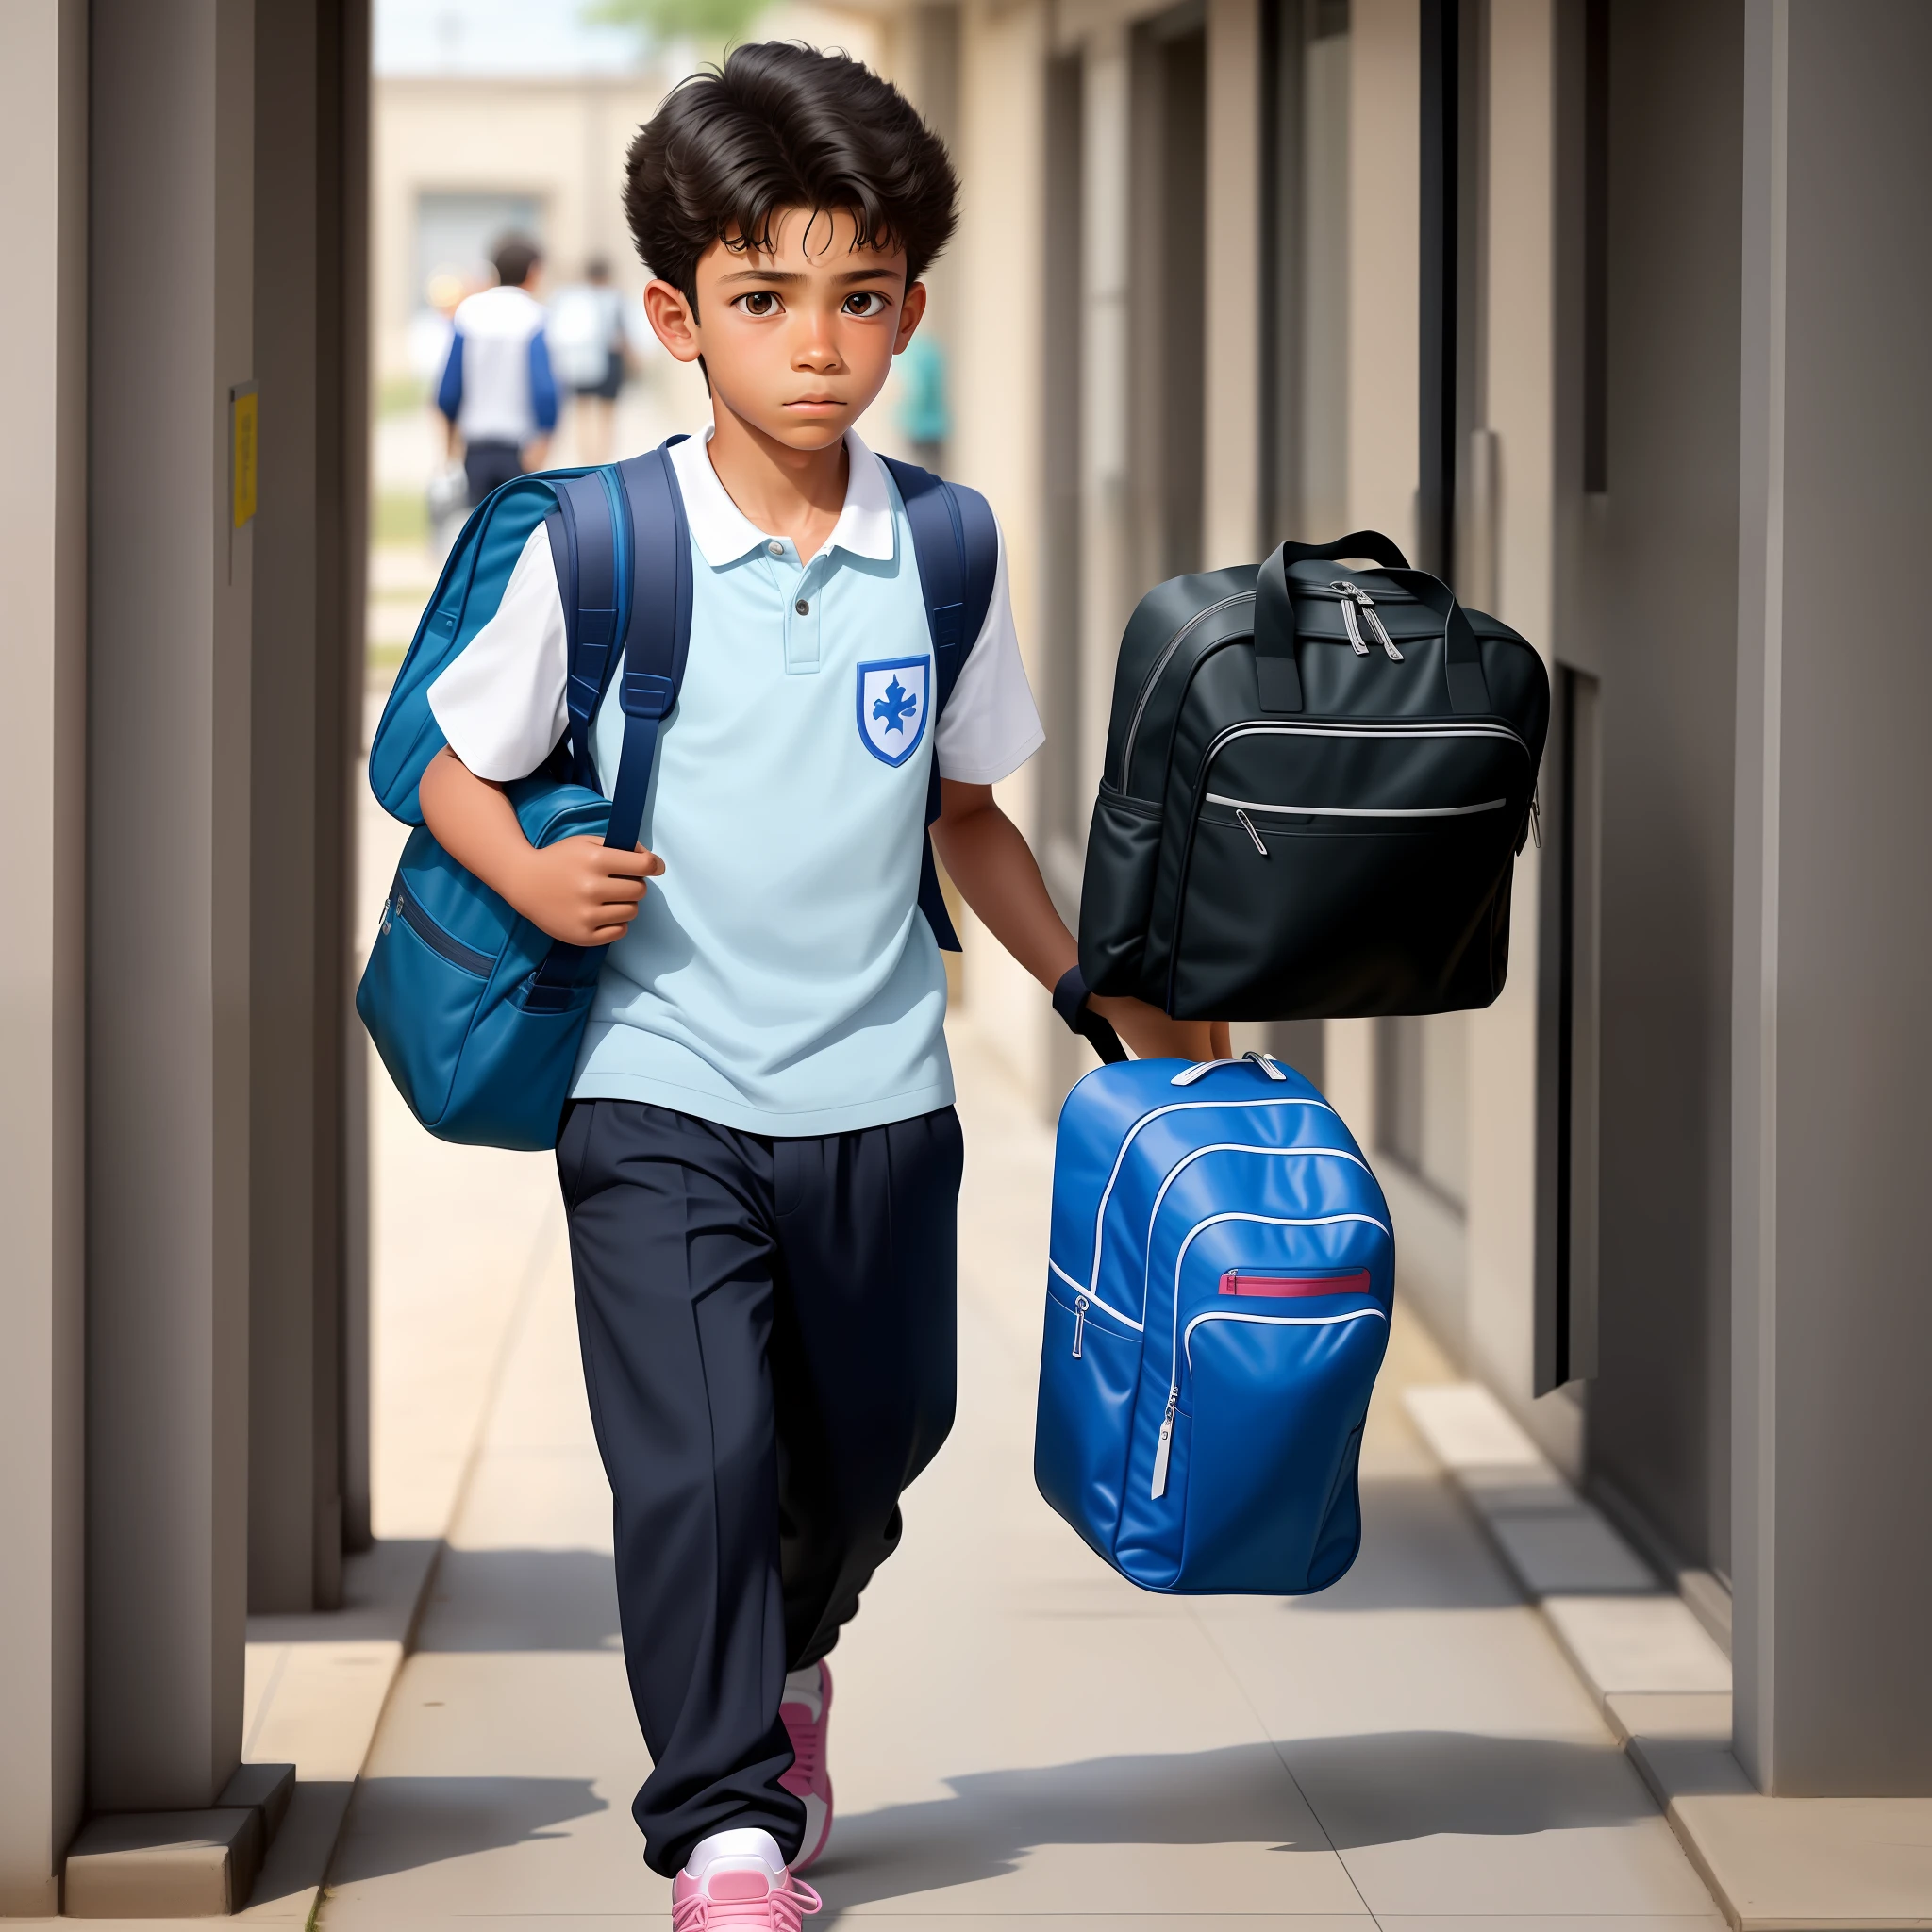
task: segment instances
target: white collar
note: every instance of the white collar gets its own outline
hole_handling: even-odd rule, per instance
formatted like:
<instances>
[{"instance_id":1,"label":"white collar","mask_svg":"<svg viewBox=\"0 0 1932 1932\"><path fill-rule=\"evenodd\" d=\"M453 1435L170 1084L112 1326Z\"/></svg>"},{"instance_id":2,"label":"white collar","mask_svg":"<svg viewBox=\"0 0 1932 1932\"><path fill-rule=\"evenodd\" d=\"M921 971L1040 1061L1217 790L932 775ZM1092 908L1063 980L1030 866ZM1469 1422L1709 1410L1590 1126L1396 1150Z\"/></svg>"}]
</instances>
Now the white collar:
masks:
<instances>
[{"instance_id":1,"label":"white collar","mask_svg":"<svg viewBox=\"0 0 1932 1932\"><path fill-rule=\"evenodd\" d=\"M713 468L706 449L713 431L708 429L702 437L690 437L669 451L693 541L708 565L719 570L768 545L773 537L756 526L734 503ZM895 555L896 530L884 463L849 429L844 436L849 457L847 494L840 517L824 547L888 562Z\"/></svg>"}]
</instances>

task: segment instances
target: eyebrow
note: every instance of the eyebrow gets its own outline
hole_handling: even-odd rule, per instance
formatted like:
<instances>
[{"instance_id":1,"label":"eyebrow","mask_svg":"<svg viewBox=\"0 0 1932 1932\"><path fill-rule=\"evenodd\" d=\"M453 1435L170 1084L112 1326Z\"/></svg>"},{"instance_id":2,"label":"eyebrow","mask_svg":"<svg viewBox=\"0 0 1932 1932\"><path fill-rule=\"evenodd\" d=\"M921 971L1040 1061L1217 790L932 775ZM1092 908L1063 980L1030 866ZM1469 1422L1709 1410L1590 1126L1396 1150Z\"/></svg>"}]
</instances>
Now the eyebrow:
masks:
<instances>
[{"instance_id":1,"label":"eyebrow","mask_svg":"<svg viewBox=\"0 0 1932 1932\"><path fill-rule=\"evenodd\" d=\"M750 281L792 285L804 283L808 277L802 272L789 272L773 269L748 268L720 277L721 285ZM836 284L846 285L880 279L891 279L897 272L884 266L845 272L833 278Z\"/></svg>"}]
</instances>

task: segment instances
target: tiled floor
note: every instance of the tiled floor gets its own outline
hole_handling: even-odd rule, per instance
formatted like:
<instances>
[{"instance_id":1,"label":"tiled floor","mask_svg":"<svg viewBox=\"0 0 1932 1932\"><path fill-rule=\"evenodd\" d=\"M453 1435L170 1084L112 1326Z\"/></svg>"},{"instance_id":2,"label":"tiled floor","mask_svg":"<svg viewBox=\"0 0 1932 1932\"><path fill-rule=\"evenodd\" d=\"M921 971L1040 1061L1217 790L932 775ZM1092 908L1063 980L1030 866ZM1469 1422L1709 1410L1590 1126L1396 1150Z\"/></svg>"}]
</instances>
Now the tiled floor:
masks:
<instances>
[{"instance_id":1,"label":"tiled floor","mask_svg":"<svg viewBox=\"0 0 1932 1932\"><path fill-rule=\"evenodd\" d=\"M908 1499L907 1538L836 1655L838 1828L817 1873L829 1924L850 1915L874 1929L1211 1924L1599 1931L1719 1925L1708 1897L1575 1679L1410 1431L1395 1397L1401 1383L1448 1374L1424 1336L1400 1323L1365 1450L1367 1544L1354 1574L1316 1600L1167 1600L1142 1595L1104 1569L1036 1496L1028 1466L1049 1142L964 1033L958 1046L970 1157L962 1222L961 1409L953 1442ZM625 1696L608 1568L608 1500L584 1410L559 1230L530 1239L519 1186L514 1241L469 1229L480 1269L521 1297L417 1651L397 1681L336 1860L324 1927L430 1928L480 1919L515 1928L664 1924L667 1887L643 1868L626 1806L647 1765ZM448 1309L407 1345L462 1351L461 1319Z\"/></svg>"}]
</instances>

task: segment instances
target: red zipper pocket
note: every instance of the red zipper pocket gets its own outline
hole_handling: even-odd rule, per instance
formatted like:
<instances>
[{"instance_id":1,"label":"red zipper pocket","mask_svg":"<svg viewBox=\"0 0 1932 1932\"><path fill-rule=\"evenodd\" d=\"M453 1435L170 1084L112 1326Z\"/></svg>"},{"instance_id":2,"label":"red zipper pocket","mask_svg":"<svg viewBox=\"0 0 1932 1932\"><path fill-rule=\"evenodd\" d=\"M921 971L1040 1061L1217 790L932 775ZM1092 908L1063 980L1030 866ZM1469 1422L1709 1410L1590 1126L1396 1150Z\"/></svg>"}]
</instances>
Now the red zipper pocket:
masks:
<instances>
[{"instance_id":1,"label":"red zipper pocket","mask_svg":"<svg viewBox=\"0 0 1932 1932\"><path fill-rule=\"evenodd\" d=\"M1264 1275L1229 1269L1220 1279L1220 1293L1224 1296L1252 1296L1276 1298L1322 1296L1341 1294L1369 1294L1372 1291L1369 1271L1363 1270L1348 1275L1305 1276Z\"/></svg>"}]
</instances>

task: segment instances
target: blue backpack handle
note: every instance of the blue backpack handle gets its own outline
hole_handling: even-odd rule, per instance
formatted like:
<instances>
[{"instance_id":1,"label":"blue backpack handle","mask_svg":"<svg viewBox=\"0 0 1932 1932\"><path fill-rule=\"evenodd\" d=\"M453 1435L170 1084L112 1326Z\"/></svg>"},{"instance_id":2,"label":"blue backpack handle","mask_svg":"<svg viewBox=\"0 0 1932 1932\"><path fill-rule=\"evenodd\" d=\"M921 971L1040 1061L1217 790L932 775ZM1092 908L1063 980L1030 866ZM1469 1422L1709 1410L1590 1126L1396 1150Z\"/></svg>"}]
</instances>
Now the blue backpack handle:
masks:
<instances>
[{"instance_id":1,"label":"blue backpack handle","mask_svg":"<svg viewBox=\"0 0 1932 1932\"><path fill-rule=\"evenodd\" d=\"M917 465L882 458L897 485L911 530L928 625L934 645L935 721L942 714L965 661L976 642L990 610L997 575L999 532L989 505L976 491L949 483ZM918 902L942 951L961 951L941 890L928 830L924 841ZM936 730L930 761L926 825L941 816L942 801Z\"/></svg>"}]
</instances>

